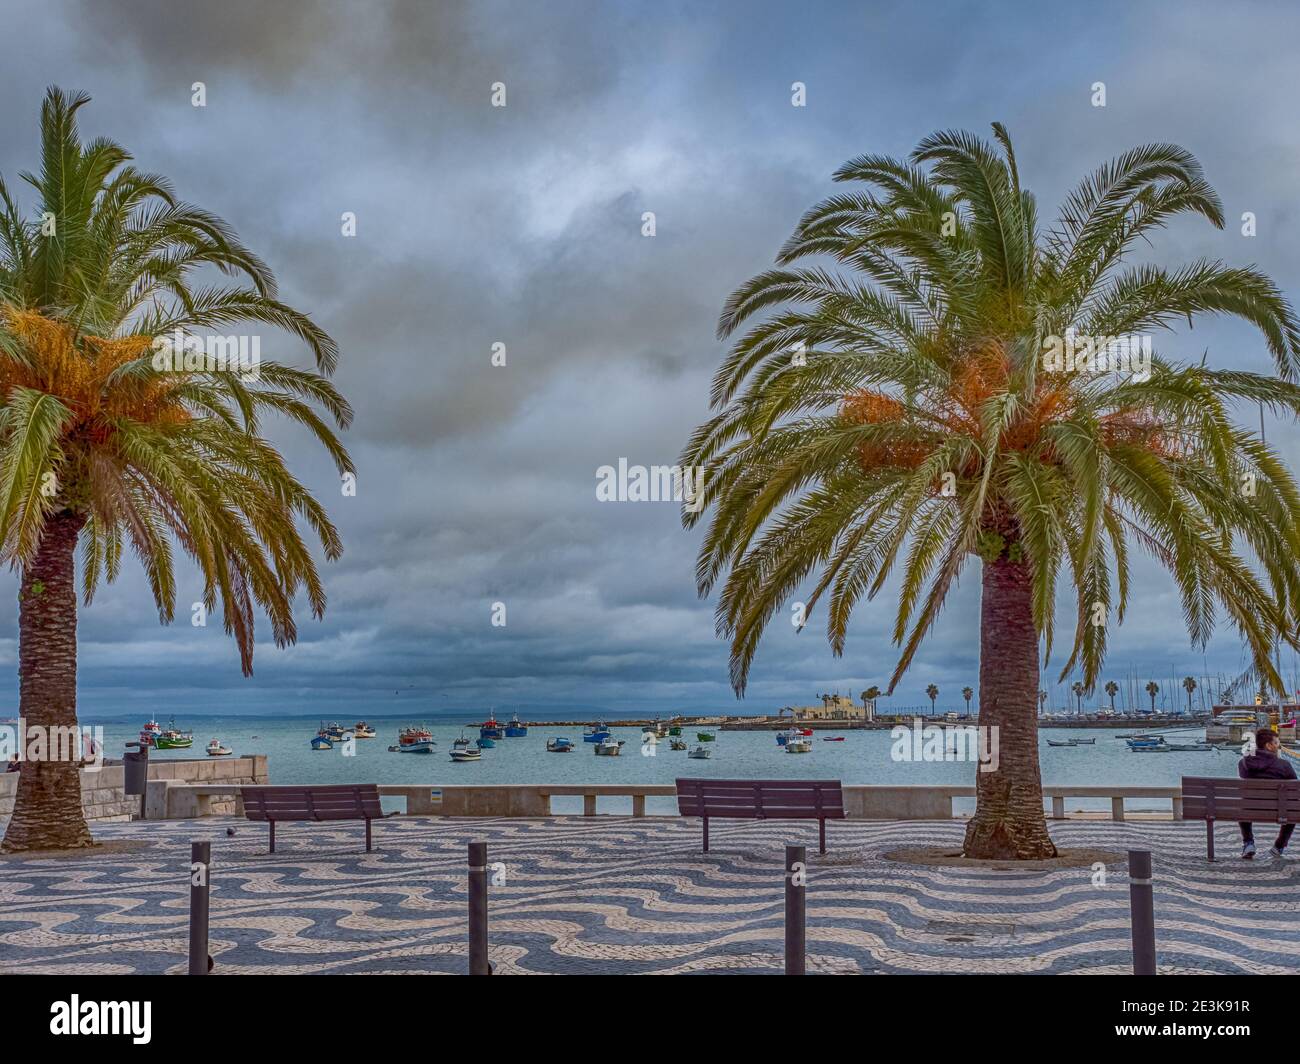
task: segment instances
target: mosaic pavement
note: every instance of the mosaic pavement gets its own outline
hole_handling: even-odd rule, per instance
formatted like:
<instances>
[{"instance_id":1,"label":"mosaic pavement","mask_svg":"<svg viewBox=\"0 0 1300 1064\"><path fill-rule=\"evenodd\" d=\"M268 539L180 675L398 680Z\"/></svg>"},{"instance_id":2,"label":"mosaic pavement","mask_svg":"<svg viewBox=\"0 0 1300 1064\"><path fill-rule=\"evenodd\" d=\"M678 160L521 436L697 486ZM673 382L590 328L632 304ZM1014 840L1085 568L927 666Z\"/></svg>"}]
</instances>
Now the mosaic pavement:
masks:
<instances>
[{"instance_id":1,"label":"mosaic pavement","mask_svg":"<svg viewBox=\"0 0 1300 1064\"><path fill-rule=\"evenodd\" d=\"M782 965L783 844L809 846L808 969L819 973L1112 973L1130 971L1127 877L1122 865L1098 888L1088 867L1043 871L925 867L886 861L882 854L906 845L959 846L960 822L835 822L828 825L828 855L816 855L816 823L712 822L712 853L701 854L699 822L602 816L519 820L391 819L375 825L375 851L367 856L360 824L282 826L276 855L267 855L266 827L228 819L97 826L99 840L143 840L139 850L67 858L0 859L0 972L162 973L183 971L187 946L189 840L212 840L211 944L217 973L463 973L466 969L466 842L487 840L490 861L505 864L505 883L490 888L491 958L499 974L596 974L777 973ZM1219 829L1220 863L1205 862L1203 824L1077 821L1051 825L1058 846L1153 850L1160 971L1269 973L1300 972L1300 863L1235 860L1236 827Z\"/></svg>"}]
</instances>

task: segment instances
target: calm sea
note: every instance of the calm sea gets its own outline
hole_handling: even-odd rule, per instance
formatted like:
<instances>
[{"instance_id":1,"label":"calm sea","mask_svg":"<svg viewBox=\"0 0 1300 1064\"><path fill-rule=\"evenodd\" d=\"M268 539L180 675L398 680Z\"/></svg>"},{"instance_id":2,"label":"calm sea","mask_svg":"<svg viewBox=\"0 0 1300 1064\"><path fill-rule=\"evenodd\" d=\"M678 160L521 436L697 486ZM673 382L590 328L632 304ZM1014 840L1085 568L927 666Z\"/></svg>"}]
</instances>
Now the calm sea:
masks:
<instances>
[{"instance_id":1,"label":"calm sea","mask_svg":"<svg viewBox=\"0 0 1300 1064\"><path fill-rule=\"evenodd\" d=\"M592 744L582 743L582 728L530 727L528 737L500 740L475 763L454 764L447 755L453 740L462 734L476 741L481 717L369 719L378 732L375 739L355 741L355 755L344 757L341 744L328 751L313 751L309 745L320 721L301 718L252 718L244 716L177 718L177 727L195 732L191 751L151 751L151 759L202 757L207 741L216 736L236 754L267 754L272 784L365 782L420 785L552 783L671 783L679 776L750 778L832 778L851 784L914 785L971 785L976 767L969 762L897 761L891 755L896 745L888 731L845 731L845 742L823 742L832 732L816 731L811 754L787 755L772 732L717 732L711 760L689 759L662 742L644 757L639 728L615 728L614 736L627 742L620 757L595 757ZM1117 735L1137 730L1132 724L1125 728L1073 730L1047 729L1040 731L1040 754L1044 784L1176 786L1182 775L1236 775L1237 754L1230 752L1132 753ZM431 756L390 752L400 727L417 721L426 724L439 745ZM126 741L136 739L143 720L86 721L82 724L103 725L108 756L120 757ZM574 740L576 750L565 755L546 752L545 740L559 734ZM1097 743L1068 749L1047 746L1048 737L1058 741L1068 737L1095 738ZM630 799L601 799L600 812L630 811ZM581 799L553 799L555 812L581 812ZM652 812L674 812L674 800L650 798L646 808ZM1103 808L1107 803L1070 800L1068 808ZM1179 741L1202 737L1195 730L1172 737ZM685 737L694 747L696 728L686 728ZM1131 799L1128 807L1141 810L1143 803ZM1147 808L1169 808L1167 803L1152 802Z\"/></svg>"}]
</instances>

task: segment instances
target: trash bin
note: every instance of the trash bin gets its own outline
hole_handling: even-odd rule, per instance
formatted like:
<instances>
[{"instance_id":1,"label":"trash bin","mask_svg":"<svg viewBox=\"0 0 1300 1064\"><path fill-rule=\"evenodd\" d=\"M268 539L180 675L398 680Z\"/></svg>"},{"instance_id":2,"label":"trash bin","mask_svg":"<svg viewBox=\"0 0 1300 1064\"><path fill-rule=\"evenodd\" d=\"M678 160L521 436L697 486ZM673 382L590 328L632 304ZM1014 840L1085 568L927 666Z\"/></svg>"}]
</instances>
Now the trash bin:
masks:
<instances>
[{"instance_id":1,"label":"trash bin","mask_svg":"<svg viewBox=\"0 0 1300 1064\"><path fill-rule=\"evenodd\" d=\"M129 741L126 745L127 749L124 755L124 793L128 795L143 796L147 789L149 745Z\"/></svg>"}]
</instances>

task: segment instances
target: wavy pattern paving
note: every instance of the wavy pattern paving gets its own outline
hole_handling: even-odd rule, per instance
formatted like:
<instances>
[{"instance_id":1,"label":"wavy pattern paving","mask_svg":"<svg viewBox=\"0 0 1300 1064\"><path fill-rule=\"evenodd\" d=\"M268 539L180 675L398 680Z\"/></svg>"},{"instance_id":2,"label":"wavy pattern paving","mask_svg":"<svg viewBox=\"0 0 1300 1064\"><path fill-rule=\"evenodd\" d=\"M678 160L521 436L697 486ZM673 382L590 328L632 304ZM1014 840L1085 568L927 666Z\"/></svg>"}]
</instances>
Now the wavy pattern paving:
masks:
<instances>
[{"instance_id":1,"label":"wavy pattern paving","mask_svg":"<svg viewBox=\"0 0 1300 1064\"><path fill-rule=\"evenodd\" d=\"M1107 886L1096 886L1088 867L1041 871L923 867L887 861L882 855L905 845L957 846L963 827L957 822L846 822L829 825L830 853L815 855L815 824L715 821L711 854L699 853L699 824L664 818L575 817L528 821L397 818L376 826L376 852L364 854L360 825L284 827L276 856L267 855L265 828L225 819L97 826L99 840L143 840L141 849L56 859L0 859L0 972L181 972L187 946L189 841L213 841L211 940L218 973L464 973L466 966L466 843L487 840L491 861L504 863L505 883L490 888L491 958L500 974L773 973L782 967L783 844L806 843L810 852L808 970L823 973L1103 973L1129 970L1128 883L1123 866L1108 869ZM1154 852L1159 960L1162 971L1272 973L1300 971L1300 865L1264 861L1206 863L1199 824L1074 822L1052 826L1058 845L1116 850L1147 846Z\"/></svg>"}]
</instances>

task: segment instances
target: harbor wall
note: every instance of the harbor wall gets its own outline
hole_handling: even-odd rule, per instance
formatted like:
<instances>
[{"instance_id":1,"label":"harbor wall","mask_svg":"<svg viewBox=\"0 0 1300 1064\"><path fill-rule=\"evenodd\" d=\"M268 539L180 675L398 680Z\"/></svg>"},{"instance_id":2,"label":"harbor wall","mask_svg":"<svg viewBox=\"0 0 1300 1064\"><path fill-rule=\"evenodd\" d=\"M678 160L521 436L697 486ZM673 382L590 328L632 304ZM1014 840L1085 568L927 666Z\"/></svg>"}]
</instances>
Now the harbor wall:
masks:
<instances>
[{"instance_id":1,"label":"harbor wall","mask_svg":"<svg viewBox=\"0 0 1300 1064\"><path fill-rule=\"evenodd\" d=\"M180 759L167 758L151 761L149 767L150 801L154 801L154 794L167 789L169 784L266 784L268 780L267 755L242 755L224 758ZM97 771L83 768L80 772L83 811L88 821L124 821L141 812L140 796L127 796L124 791L124 768L120 762L107 762ZM0 820L8 819L13 810L20 773L0 773ZM212 813L235 813L234 800L217 798L210 803Z\"/></svg>"}]
</instances>

